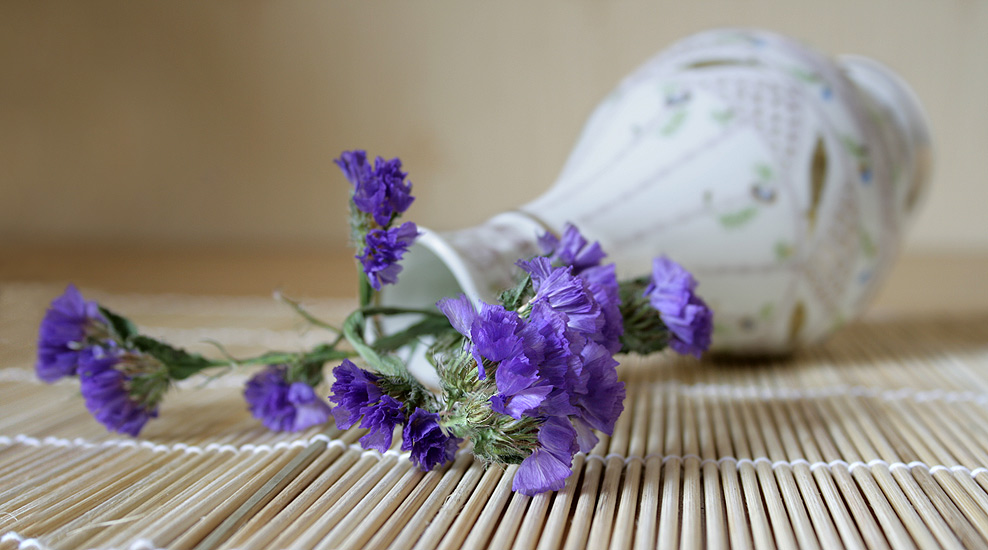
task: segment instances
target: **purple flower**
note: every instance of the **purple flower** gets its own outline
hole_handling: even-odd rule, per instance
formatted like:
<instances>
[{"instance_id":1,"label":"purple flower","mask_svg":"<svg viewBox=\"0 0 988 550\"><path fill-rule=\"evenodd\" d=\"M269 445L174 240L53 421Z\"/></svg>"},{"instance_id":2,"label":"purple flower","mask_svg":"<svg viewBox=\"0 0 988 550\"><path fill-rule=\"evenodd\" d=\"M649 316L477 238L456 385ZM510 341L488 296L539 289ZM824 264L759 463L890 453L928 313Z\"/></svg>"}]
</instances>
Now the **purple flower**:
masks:
<instances>
[{"instance_id":1,"label":"purple flower","mask_svg":"<svg viewBox=\"0 0 988 550\"><path fill-rule=\"evenodd\" d=\"M572 266L572 273L586 280L595 300L599 303L603 314L604 324L591 339L603 345L613 353L617 353L621 347L620 337L624 334L623 319L620 312L619 288L614 265L599 265L606 255L597 242L590 244L574 225L567 223L561 239L548 232L539 237L539 244L545 254L548 254L553 265Z\"/></svg>"},{"instance_id":2,"label":"purple flower","mask_svg":"<svg viewBox=\"0 0 988 550\"><path fill-rule=\"evenodd\" d=\"M99 305L93 301L85 301L74 285L69 285L62 295L53 300L39 328L38 357L36 364L36 370L38 377L47 382L53 382L64 376L72 376L76 374L81 353L87 346L87 340L107 332L107 322L99 311Z\"/></svg>"},{"instance_id":3,"label":"purple flower","mask_svg":"<svg viewBox=\"0 0 988 550\"><path fill-rule=\"evenodd\" d=\"M336 379L332 387L333 394L329 399L337 405L332 411L338 428L347 430L360 420L360 427L370 431L359 439L364 448L385 452L391 447L395 427L404 422L405 418L403 403L383 393L378 384L380 377L358 367L346 358L333 372Z\"/></svg>"},{"instance_id":4,"label":"purple flower","mask_svg":"<svg viewBox=\"0 0 988 550\"><path fill-rule=\"evenodd\" d=\"M394 215L403 213L415 199L411 194L411 183L404 180L407 174L401 171L402 164L398 158L387 160L377 156L373 170L368 164L365 151L346 151L335 161L347 178L354 185L353 201L359 210L371 216L380 227L388 227Z\"/></svg>"},{"instance_id":5,"label":"purple flower","mask_svg":"<svg viewBox=\"0 0 988 550\"><path fill-rule=\"evenodd\" d=\"M78 375L80 380L80 390L87 408L92 415L109 430L136 436L150 418L157 417L157 407L155 403L144 403L132 396L129 390L134 382L134 378L117 369L126 361L126 353L112 344L102 346L93 346L80 352L79 357ZM163 383L167 385L167 377Z\"/></svg>"},{"instance_id":6,"label":"purple flower","mask_svg":"<svg viewBox=\"0 0 988 550\"><path fill-rule=\"evenodd\" d=\"M403 404L388 395L382 395L377 403L363 407L361 411L364 415L359 427L370 429L368 433L360 438L361 445L366 449L373 449L383 453L391 447L395 427L404 421Z\"/></svg>"},{"instance_id":7,"label":"purple flower","mask_svg":"<svg viewBox=\"0 0 988 550\"><path fill-rule=\"evenodd\" d=\"M579 412L571 416L578 433L577 438L579 449L584 452L589 452L597 442L597 437L592 433L591 428L608 434L612 433L617 419L623 411L623 404L626 394L624 382L618 380L616 368L619 364L605 347L589 341L581 351L582 372L586 374L586 383L572 393L571 402Z\"/></svg>"},{"instance_id":8,"label":"purple flower","mask_svg":"<svg viewBox=\"0 0 988 550\"><path fill-rule=\"evenodd\" d=\"M353 151L345 151L334 161L340 168L349 182L356 188L361 186L365 182L370 180L373 176L373 170L371 166L367 161L366 151L360 150L355 150Z\"/></svg>"},{"instance_id":9,"label":"purple flower","mask_svg":"<svg viewBox=\"0 0 988 550\"><path fill-rule=\"evenodd\" d=\"M437 302L436 306L447 318L454 329L465 337L470 338L473 322L477 319L478 315L474 305L466 295L462 294L455 298L444 298Z\"/></svg>"},{"instance_id":10,"label":"purple flower","mask_svg":"<svg viewBox=\"0 0 988 550\"><path fill-rule=\"evenodd\" d=\"M612 353L617 353L621 348L621 337L624 333L623 317L620 310L621 303L619 293L619 288L614 263L602 266L596 266L584 270L579 276L587 282L588 288L597 302L600 306L604 323L600 330L596 333L589 335L592 340L602 345Z\"/></svg>"},{"instance_id":11,"label":"purple flower","mask_svg":"<svg viewBox=\"0 0 988 550\"><path fill-rule=\"evenodd\" d=\"M490 400L494 411L520 419L524 415L565 414L569 411L561 413L550 404L557 403L568 403L568 399L562 394L573 377L579 377L579 365L575 362L578 358L574 352L586 339L568 327L566 316L542 301L533 305L525 326L521 333L525 342L523 354L499 365L496 375L498 393ZM551 410L546 410L548 399Z\"/></svg>"},{"instance_id":12,"label":"purple flower","mask_svg":"<svg viewBox=\"0 0 988 550\"><path fill-rule=\"evenodd\" d=\"M401 226L385 230L381 229L374 229L367 233L363 253L356 256L361 262L363 269L372 287L380 291L382 284L393 284L397 282L397 276L402 269L398 262L414 241L419 233L416 225L412 222L405 222Z\"/></svg>"},{"instance_id":13,"label":"purple flower","mask_svg":"<svg viewBox=\"0 0 988 550\"><path fill-rule=\"evenodd\" d=\"M383 393L377 383L379 379L377 375L361 369L348 359L344 359L342 363L333 370L335 380L331 387L332 393L329 400L337 405L332 410L338 429L348 429L357 423L363 414L362 409L380 400Z\"/></svg>"},{"instance_id":14,"label":"purple flower","mask_svg":"<svg viewBox=\"0 0 988 550\"><path fill-rule=\"evenodd\" d=\"M546 491L563 489L566 480L572 473L572 459L577 449L576 442L576 432L570 422L558 417L549 417L541 427L538 436L539 444L531 454L523 460L514 477L512 489L530 496Z\"/></svg>"},{"instance_id":15,"label":"purple flower","mask_svg":"<svg viewBox=\"0 0 988 550\"><path fill-rule=\"evenodd\" d=\"M288 382L288 368L284 365L270 365L250 379L245 387L244 396L254 417L259 419L267 428L277 431L300 431L326 422L330 414L330 407L316 393L313 387L302 381Z\"/></svg>"},{"instance_id":16,"label":"purple flower","mask_svg":"<svg viewBox=\"0 0 988 550\"><path fill-rule=\"evenodd\" d=\"M547 232L538 238L538 243L544 254L548 255L553 264L557 265L570 266L574 268L574 274L580 274L586 269L599 265L601 261L606 255L596 241L588 246L588 242L574 225L567 223L561 239L551 233Z\"/></svg>"},{"instance_id":17,"label":"purple flower","mask_svg":"<svg viewBox=\"0 0 988 550\"><path fill-rule=\"evenodd\" d=\"M529 261L519 261L518 265L531 275L535 296L532 300L532 304L544 300L556 310L566 314L569 326L584 333L595 334L604 326L604 319L600 306L584 279L574 276L571 267L553 267L547 257L536 257Z\"/></svg>"},{"instance_id":18,"label":"purple flower","mask_svg":"<svg viewBox=\"0 0 988 550\"><path fill-rule=\"evenodd\" d=\"M410 460L424 471L430 471L436 467L452 460L462 440L446 434L439 424L439 415L417 407L406 422L403 433L402 451L411 451Z\"/></svg>"},{"instance_id":19,"label":"purple flower","mask_svg":"<svg viewBox=\"0 0 988 550\"><path fill-rule=\"evenodd\" d=\"M698 357L710 347L712 330L712 312L703 300L694 293L697 283L690 272L677 263L664 256L654 259L651 281L644 293L654 308L658 311L663 322L670 331L670 347L680 354L691 354Z\"/></svg>"},{"instance_id":20,"label":"purple flower","mask_svg":"<svg viewBox=\"0 0 988 550\"><path fill-rule=\"evenodd\" d=\"M446 316L453 328L469 339L470 348L478 367L478 377L483 380L486 376L484 360L496 363L522 355L525 349L523 340L520 334L525 325L517 312L506 310L503 306L481 303L480 313L476 311L469 299L463 294L456 298L446 298L439 301L437 306Z\"/></svg>"}]
</instances>

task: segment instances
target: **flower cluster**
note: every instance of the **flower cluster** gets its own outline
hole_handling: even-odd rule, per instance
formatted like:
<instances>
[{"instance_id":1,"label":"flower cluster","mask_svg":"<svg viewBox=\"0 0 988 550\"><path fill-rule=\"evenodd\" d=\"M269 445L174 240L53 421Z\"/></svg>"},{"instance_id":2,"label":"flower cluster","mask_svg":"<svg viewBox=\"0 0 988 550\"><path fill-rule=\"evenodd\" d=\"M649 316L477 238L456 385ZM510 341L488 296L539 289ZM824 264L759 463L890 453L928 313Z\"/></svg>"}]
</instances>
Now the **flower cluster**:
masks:
<instances>
[{"instance_id":1,"label":"flower cluster","mask_svg":"<svg viewBox=\"0 0 988 550\"><path fill-rule=\"evenodd\" d=\"M280 431L299 431L327 422L330 414L330 406L318 396L312 385L300 380L290 381L289 366L282 364L268 366L253 376L245 386L244 396L251 414L271 430Z\"/></svg>"},{"instance_id":2,"label":"flower cluster","mask_svg":"<svg viewBox=\"0 0 988 550\"><path fill-rule=\"evenodd\" d=\"M157 416L157 408L168 382L160 363L139 351L120 347L115 329L108 318L110 314L93 301L86 301L76 287L70 284L61 295L53 300L40 325L36 371L39 378L50 383L65 377L78 377L86 406L96 419L111 430L136 436L148 419Z\"/></svg>"},{"instance_id":3,"label":"flower cluster","mask_svg":"<svg viewBox=\"0 0 988 550\"><path fill-rule=\"evenodd\" d=\"M395 227L395 220L408 209L414 199L411 193L411 183L406 181L407 174L401 170L402 166L400 159L386 160L378 156L373 166L368 162L366 152L361 150L343 152L335 162L353 186L351 198L351 223L354 241L358 244L357 258L361 263L365 276L374 290L380 290L383 284L394 284L402 268L398 263L419 234L416 224L409 221Z\"/></svg>"},{"instance_id":4,"label":"flower cluster","mask_svg":"<svg viewBox=\"0 0 988 550\"><path fill-rule=\"evenodd\" d=\"M136 436L150 418L158 417L157 405L169 383L162 366L149 356L125 351L111 341L82 350L79 357L78 374L80 382L80 392L90 413L110 430Z\"/></svg>"},{"instance_id":5,"label":"flower cluster","mask_svg":"<svg viewBox=\"0 0 988 550\"><path fill-rule=\"evenodd\" d=\"M76 375L81 355L91 346L103 339L109 334L109 325L104 316L100 313L98 304L93 301L86 301L74 285L69 285L61 295L53 300L40 325L36 369L38 377L50 383L62 378Z\"/></svg>"},{"instance_id":6,"label":"flower cluster","mask_svg":"<svg viewBox=\"0 0 988 550\"><path fill-rule=\"evenodd\" d=\"M548 257L538 257L519 264L532 280L533 295L517 312L500 305L481 303L479 310L464 296L440 301L438 306L456 330L465 337L466 351L476 364L478 380L486 380L492 370L494 380L488 405L493 412L518 420L531 419L538 434L523 460L514 481L514 489L529 494L561 488L569 475L572 458L576 451L588 451L598 442L593 430L611 433L615 422L623 409L624 385L617 377L617 362L601 340L607 320L602 306L586 279L573 274L574 266L552 266ZM601 295L616 294L616 287Z\"/></svg>"},{"instance_id":7,"label":"flower cluster","mask_svg":"<svg viewBox=\"0 0 988 550\"><path fill-rule=\"evenodd\" d=\"M712 312L703 300L694 293L697 283L692 274L676 262L664 256L654 259L651 280L644 293L654 309L658 311L671 336L669 344L672 349L681 354L689 354L698 357L710 347L713 326Z\"/></svg>"},{"instance_id":8,"label":"flower cluster","mask_svg":"<svg viewBox=\"0 0 988 550\"><path fill-rule=\"evenodd\" d=\"M293 353L272 351L248 359L208 359L141 334L129 320L83 298L73 285L53 301L39 329L37 375L46 382L77 376L87 410L110 430L137 436L148 420L158 415L159 406L172 383L214 367L264 366L248 380L243 393L249 412L271 431L299 431L322 425L332 416L338 429L365 429L358 442L366 449L384 452L393 447L395 434L400 433L400 448L425 472L451 462L463 442L471 441L474 455L493 464L519 464L512 488L529 495L563 488L577 452L589 452L598 442L597 432L611 434L624 407L625 385L618 375L617 353L654 353L669 347L679 353L698 356L711 345L712 312L695 292L698 283L686 269L665 257L655 258L651 275L618 282L615 265L602 263L606 256L599 242L589 242L574 225L566 225L559 236L549 233L536 238L544 254L518 261L519 281L493 304L463 296L445 298L426 309L381 306L375 292L398 281L402 260L420 232L413 222L397 223L414 199L399 159L377 158L372 166L364 151L346 151L335 161L352 185L350 222L361 273L359 304L339 328L314 318L297 303L281 297L311 324L335 333L335 338L308 350ZM437 367L442 391L432 392L413 377L397 352L425 341L426 357ZM381 333L381 316L398 315L414 318L395 334ZM326 363L336 361L328 404L319 391ZM361 366L348 359L360 356Z\"/></svg>"},{"instance_id":9,"label":"flower cluster","mask_svg":"<svg viewBox=\"0 0 988 550\"><path fill-rule=\"evenodd\" d=\"M359 423L359 427L370 430L358 440L364 448L385 452L391 447L395 428L404 423L402 450L409 451L411 460L422 469L428 471L451 460L462 440L450 435L441 428L438 414L416 406L409 414L410 405L391 396L382 386L396 386L393 380L390 384L381 376L361 369L347 359L334 369L335 381L332 386L331 401L336 404L333 413L338 428L347 429Z\"/></svg>"}]
</instances>

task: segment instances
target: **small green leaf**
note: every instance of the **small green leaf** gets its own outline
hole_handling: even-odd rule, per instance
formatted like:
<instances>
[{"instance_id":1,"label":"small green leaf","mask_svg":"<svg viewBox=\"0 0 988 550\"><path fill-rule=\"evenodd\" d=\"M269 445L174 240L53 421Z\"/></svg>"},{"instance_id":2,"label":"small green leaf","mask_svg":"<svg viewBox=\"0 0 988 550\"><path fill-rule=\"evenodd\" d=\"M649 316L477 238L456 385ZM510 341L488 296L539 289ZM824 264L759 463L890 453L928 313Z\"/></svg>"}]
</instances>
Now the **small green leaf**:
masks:
<instances>
[{"instance_id":1,"label":"small green leaf","mask_svg":"<svg viewBox=\"0 0 988 550\"><path fill-rule=\"evenodd\" d=\"M133 338L140 335L136 325L126 318L113 312L105 307L99 306L100 313L108 320L113 337L122 343L127 343Z\"/></svg>"},{"instance_id":2,"label":"small green leaf","mask_svg":"<svg viewBox=\"0 0 988 550\"><path fill-rule=\"evenodd\" d=\"M719 110L715 110L711 112L711 116L716 123L725 124L729 122L733 119L735 114L732 109L728 108L728 109Z\"/></svg>"},{"instance_id":3,"label":"small green leaf","mask_svg":"<svg viewBox=\"0 0 988 550\"><path fill-rule=\"evenodd\" d=\"M752 206L736 212L721 215L718 220L724 227L733 229L742 226L746 224L756 217L758 210L756 207Z\"/></svg>"},{"instance_id":4,"label":"small green leaf","mask_svg":"<svg viewBox=\"0 0 988 550\"><path fill-rule=\"evenodd\" d=\"M135 349L154 357L165 365L171 379L176 380L184 379L209 367L215 366L214 362L198 354L194 354L143 335L137 335L129 341Z\"/></svg>"},{"instance_id":5,"label":"small green leaf","mask_svg":"<svg viewBox=\"0 0 988 550\"><path fill-rule=\"evenodd\" d=\"M686 109L678 109L670 118L670 119L660 130L660 134L665 137L671 136L679 130L685 121L687 114Z\"/></svg>"},{"instance_id":6,"label":"small green leaf","mask_svg":"<svg viewBox=\"0 0 988 550\"><path fill-rule=\"evenodd\" d=\"M774 245L774 250L775 256L778 261L783 261L789 259L793 255L794 251L792 244L785 241L779 241Z\"/></svg>"},{"instance_id":7,"label":"small green leaf","mask_svg":"<svg viewBox=\"0 0 988 550\"><path fill-rule=\"evenodd\" d=\"M448 320L441 317L427 317L421 321L397 333L379 338L373 343L372 347L379 352L392 352L424 336L437 336L443 332L452 330Z\"/></svg>"},{"instance_id":8,"label":"small green leaf","mask_svg":"<svg viewBox=\"0 0 988 550\"><path fill-rule=\"evenodd\" d=\"M759 163L755 165L755 171L757 175L761 180L766 181L771 180L773 176L773 171L770 165L763 163Z\"/></svg>"},{"instance_id":9,"label":"small green leaf","mask_svg":"<svg viewBox=\"0 0 988 550\"><path fill-rule=\"evenodd\" d=\"M516 286L501 293L499 300L504 307L509 310L517 311L527 296L532 287L531 275L526 275Z\"/></svg>"},{"instance_id":10,"label":"small green leaf","mask_svg":"<svg viewBox=\"0 0 988 550\"><path fill-rule=\"evenodd\" d=\"M344 335L360 356L373 368L382 374L404 378L410 377L406 367L398 358L388 355L383 356L379 354L370 346L366 342L363 335L363 326L365 322L365 317L363 311L357 310L348 317L344 323L343 328Z\"/></svg>"}]
</instances>

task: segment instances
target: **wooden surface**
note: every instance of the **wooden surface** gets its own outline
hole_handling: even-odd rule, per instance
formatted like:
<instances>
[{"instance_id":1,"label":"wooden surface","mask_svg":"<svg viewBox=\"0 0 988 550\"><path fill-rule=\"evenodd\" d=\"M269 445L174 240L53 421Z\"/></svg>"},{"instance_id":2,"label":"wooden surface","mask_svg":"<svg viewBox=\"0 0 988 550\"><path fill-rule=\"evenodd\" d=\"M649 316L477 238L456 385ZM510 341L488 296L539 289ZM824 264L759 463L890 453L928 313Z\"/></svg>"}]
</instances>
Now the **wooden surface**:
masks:
<instances>
[{"instance_id":1,"label":"wooden surface","mask_svg":"<svg viewBox=\"0 0 988 550\"><path fill-rule=\"evenodd\" d=\"M464 452L448 468L422 474L396 448L383 455L354 447L359 430L340 432L331 425L292 435L268 432L246 413L241 394L245 374L186 382L167 398L160 414L135 441L108 433L85 412L74 380L46 386L33 377L35 331L46 304L68 279L77 282L88 295L128 314L148 333L206 353L205 337L223 340L235 354L311 345L322 338L266 296L273 285L300 296L322 317L339 319L352 304L349 291L337 294L352 265L346 255L306 254L57 252L24 249L4 254L0 270L0 550L19 548L614 548L690 547L783 548L988 548L988 260L979 257L909 258L902 260L872 310L823 345L786 360L701 362L669 356L619 358L629 394L614 434L577 460L565 490L531 498L509 492L513 467L486 469Z\"/></svg>"}]
</instances>

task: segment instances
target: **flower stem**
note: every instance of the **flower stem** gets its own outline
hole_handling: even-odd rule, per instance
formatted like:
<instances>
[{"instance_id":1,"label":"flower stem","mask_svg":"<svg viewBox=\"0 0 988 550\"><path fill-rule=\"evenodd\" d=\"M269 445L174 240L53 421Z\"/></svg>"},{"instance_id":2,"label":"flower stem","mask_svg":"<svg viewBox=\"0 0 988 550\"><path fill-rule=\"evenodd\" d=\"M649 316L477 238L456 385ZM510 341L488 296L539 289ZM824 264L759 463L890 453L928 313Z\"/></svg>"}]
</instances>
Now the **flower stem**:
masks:
<instances>
[{"instance_id":1,"label":"flower stem","mask_svg":"<svg viewBox=\"0 0 988 550\"><path fill-rule=\"evenodd\" d=\"M274 294L276 300L285 304L292 308L296 313L312 325L331 331L338 335L342 335L342 329L338 328L315 317L298 302L286 296L279 291Z\"/></svg>"}]
</instances>

